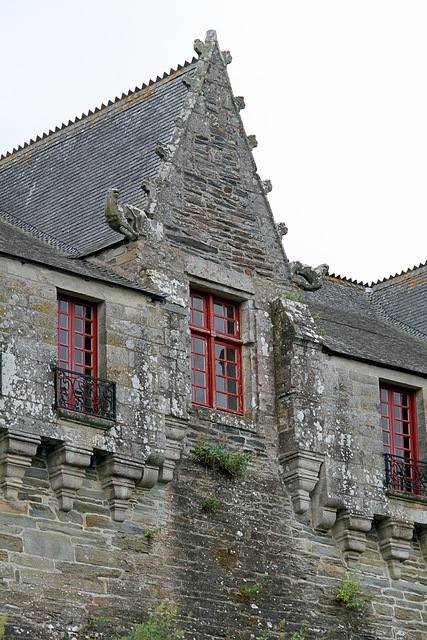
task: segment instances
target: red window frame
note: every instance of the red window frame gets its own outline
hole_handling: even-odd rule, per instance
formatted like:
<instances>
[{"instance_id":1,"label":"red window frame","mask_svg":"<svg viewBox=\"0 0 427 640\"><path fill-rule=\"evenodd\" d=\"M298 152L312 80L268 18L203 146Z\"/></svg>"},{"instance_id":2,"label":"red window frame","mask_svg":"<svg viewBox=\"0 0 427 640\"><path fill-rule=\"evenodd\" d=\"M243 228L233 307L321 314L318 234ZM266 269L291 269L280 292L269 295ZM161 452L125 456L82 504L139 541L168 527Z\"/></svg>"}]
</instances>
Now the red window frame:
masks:
<instances>
[{"instance_id":1,"label":"red window frame","mask_svg":"<svg viewBox=\"0 0 427 640\"><path fill-rule=\"evenodd\" d=\"M220 298L212 294L198 291L190 291L190 319L192 374L192 399L193 403L237 414L243 414L242 377L240 323L239 305L232 301Z\"/></svg>"},{"instance_id":2,"label":"red window frame","mask_svg":"<svg viewBox=\"0 0 427 640\"><path fill-rule=\"evenodd\" d=\"M97 378L97 370L98 366L97 357L98 346L97 341L97 308L96 304L66 296L60 295L58 299L58 367Z\"/></svg>"},{"instance_id":3,"label":"red window frame","mask_svg":"<svg viewBox=\"0 0 427 640\"><path fill-rule=\"evenodd\" d=\"M383 445L384 453L388 453L399 457L406 461L413 460L418 460L418 438L416 416L415 391L382 384L380 386L381 416L383 439Z\"/></svg>"}]
</instances>

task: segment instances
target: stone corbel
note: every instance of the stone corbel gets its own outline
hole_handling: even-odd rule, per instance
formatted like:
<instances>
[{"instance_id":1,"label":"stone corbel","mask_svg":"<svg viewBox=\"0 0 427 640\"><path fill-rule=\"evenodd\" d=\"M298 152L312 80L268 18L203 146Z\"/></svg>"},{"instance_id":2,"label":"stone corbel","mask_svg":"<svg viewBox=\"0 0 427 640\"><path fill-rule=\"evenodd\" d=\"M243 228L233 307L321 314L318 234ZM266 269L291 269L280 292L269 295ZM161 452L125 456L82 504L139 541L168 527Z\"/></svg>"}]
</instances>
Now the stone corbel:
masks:
<instances>
[{"instance_id":1,"label":"stone corbel","mask_svg":"<svg viewBox=\"0 0 427 640\"><path fill-rule=\"evenodd\" d=\"M283 467L282 480L290 494L295 513L304 513L310 508L310 495L319 480L319 471L325 456L314 452L300 450L294 452L285 454L279 458L279 464Z\"/></svg>"},{"instance_id":2,"label":"stone corbel","mask_svg":"<svg viewBox=\"0 0 427 640\"><path fill-rule=\"evenodd\" d=\"M181 442L185 435L187 426L185 422L167 417L165 426L166 442L166 450L165 459L160 469L158 481L164 484L171 482L176 462L179 460L181 453Z\"/></svg>"},{"instance_id":3,"label":"stone corbel","mask_svg":"<svg viewBox=\"0 0 427 640\"><path fill-rule=\"evenodd\" d=\"M27 469L31 466L32 458L36 455L37 449L41 441L40 437L35 435L15 430L9 430L0 435L0 487L3 491L4 495L7 500L17 500L18 492L21 488L24 475Z\"/></svg>"},{"instance_id":4,"label":"stone corbel","mask_svg":"<svg viewBox=\"0 0 427 640\"><path fill-rule=\"evenodd\" d=\"M128 503L131 497L136 485L140 480L143 472L143 463L115 454L109 454L98 467L99 477L103 488L106 494L113 520L123 523L125 516L125 512L128 507Z\"/></svg>"},{"instance_id":5,"label":"stone corbel","mask_svg":"<svg viewBox=\"0 0 427 640\"><path fill-rule=\"evenodd\" d=\"M92 451L84 448L69 445L64 443L52 451L47 457L47 461L49 472L49 478L52 489L55 493L58 500L59 509L63 511L70 511L73 507L73 503L77 492L81 487L85 474L85 470L90 464Z\"/></svg>"},{"instance_id":6,"label":"stone corbel","mask_svg":"<svg viewBox=\"0 0 427 640\"><path fill-rule=\"evenodd\" d=\"M336 521L337 511L342 505L341 501L337 495L333 492L330 486L331 482L327 475L326 465L326 461L321 465L319 481L311 494L311 500L312 522L314 528L322 531L326 531L332 528Z\"/></svg>"},{"instance_id":7,"label":"stone corbel","mask_svg":"<svg viewBox=\"0 0 427 640\"><path fill-rule=\"evenodd\" d=\"M360 555L366 550L366 533L370 531L372 527L372 518L356 513L351 513L347 510L342 510L337 516L336 522L333 528L333 533L337 543L338 547L343 553L346 564L351 568L356 566L360 558Z\"/></svg>"},{"instance_id":8,"label":"stone corbel","mask_svg":"<svg viewBox=\"0 0 427 640\"><path fill-rule=\"evenodd\" d=\"M163 464L165 460L165 456L160 454L152 454L146 460L142 477L138 485L139 488L150 489L155 486L159 479L160 468Z\"/></svg>"},{"instance_id":9,"label":"stone corbel","mask_svg":"<svg viewBox=\"0 0 427 640\"><path fill-rule=\"evenodd\" d=\"M381 553L389 568L391 578L395 580L400 579L401 573L401 562L409 558L410 550L410 544L413 536L414 524L390 518L386 518L377 525L377 530L380 542L379 543Z\"/></svg>"}]
</instances>

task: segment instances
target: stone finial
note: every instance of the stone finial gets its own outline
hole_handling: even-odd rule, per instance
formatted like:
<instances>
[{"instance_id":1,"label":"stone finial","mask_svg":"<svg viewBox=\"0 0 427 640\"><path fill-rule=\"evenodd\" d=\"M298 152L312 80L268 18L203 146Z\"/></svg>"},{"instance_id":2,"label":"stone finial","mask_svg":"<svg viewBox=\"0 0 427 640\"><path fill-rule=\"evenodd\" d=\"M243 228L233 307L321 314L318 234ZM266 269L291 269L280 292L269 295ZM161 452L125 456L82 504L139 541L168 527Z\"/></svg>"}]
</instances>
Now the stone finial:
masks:
<instances>
[{"instance_id":1,"label":"stone finial","mask_svg":"<svg viewBox=\"0 0 427 640\"><path fill-rule=\"evenodd\" d=\"M338 545L344 556L345 561L350 568L354 568L357 564L361 554L366 550L366 533L370 531L372 526L372 518L366 516L366 514L352 513L347 510L343 510L337 514L336 522L333 528L333 533Z\"/></svg>"},{"instance_id":2,"label":"stone finial","mask_svg":"<svg viewBox=\"0 0 427 640\"><path fill-rule=\"evenodd\" d=\"M185 435L187 426L186 423L180 420L169 417L166 420L165 428L166 440L166 452L165 459L160 469L159 478L159 482L164 484L168 483L173 479L173 475L175 464L179 460L181 452L181 442Z\"/></svg>"},{"instance_id":3,"label":"stone finial","mask_svg":"<svg viewBox=\"0 0 427 640\"><path fill-rule=\"evenodd\" d=\"M283 222L281 222L277 224L277 228L279 236L282 237L284 236L288 233L288 229L285 223Z\"/></svg>"},{"instance_id":4,"label":"stone finial","mask_svg":"<svg viewBox=\"0 0 427 640\"><path fill-rule=\"evenodd\" d=\"M157 141L159 142L156 142L154 150L157 155L164 161L168 160L170 155L170 151L169 146L165 143L161 141Z\"/></svg>"},{"instance_id":5,"label":"stone finial","mask_svg":"<svg viewBox=\"0 0 427 640\"><path fill-rule=\"evenodd\" d=\"M221 52L225 64L228 65L232 62L232 58L231 54L229 50L226 50Z\"/></svg>"},{"instance_id":6,"label":"stone finial","mask_svg":"<svg viewBox=\"0 0 427 640\"><path fill-rule=\"evenodd\" d=\"M240 111L242 110L246 107L245 100L243 96L236 96L235 98L234 96L234 101L235 105L239 112Z\"/></svg>"},{"instance_id":7,"label":"stone finial","mask_svg":"<svg viewBox=\"0 0 427 640\"><path fill-rule=\"evenodd\" d=\"M119 205L118 202L119 191L114 188L110 188L107 192L105 202L105 217L106 221L113 230L123 235L130 240L134 241L138 238L142 219L144 216L143 212L131 205Z\"/></svg>"},{"instance_id":8,"label":"stone finial","mask_svg":"<svg viewBox=\"0 0 427 640\"><path fill-rule=\"evenodd\" d=\"M387 563L390 573L391 578L395 580L399 580L401 576L401 562L408 559L410 554L410 545L413 535L413 524L389 518L384 518L377 527L378 536L380 541L379 545L382 556Z\"/></svg>"},{"instance_id":9,"label":"stone finial","mask_svg":"<svg viewBox=\"0 0 427 640\"><path fill-rule=\"evenodd\" d=\"M304 513L310 508L310 495L319 480L319 471L325 456L314 452L300 450L285 454L279 458L279 463L283 467L282 480L290 494L295 513Z\"/></svg>"},{"instance_id":10,"label":"stone finial","mask_svg":"<svg viewBox=\"0 0 427 640\"><path fill-rule=\"evenodd\" d=\"M270 193L271 192L273 187L272 186L271 180L268 179L260 181L262 182L262 184L263 188L266 194Z\"/></svg>"},{"instance_id":11,"label":"stone finial","mask_svg":"<svg viewBox=\"0 0 427 640\"><path fill-rule=\"evenodd\" d=\"M22 485L22 480L27 469L31 466L32 458L36 455L37 449L41 442L41 438L32 434L14 430L9 430L0 434L0 489L2 489L7 500L16 500Z\"/></svg>"},{"instance_id":12,"label":"stone finial","mask_svg":"<svg viewBox=\"0 0 427 640\"><path fill-rule=\"evenodd\" d=\"M202 41L199 39L195 39L193 44L193 48L200 58L204 56L207 50L206 44Z\"/></svg>"},{"instance_id":13,"label":"stone finial","mask_svg":"<svg viewBox=\"0 0 427 640\"><path fill-rule=\"evenodd\" d=\"M255 135L253 134L248 136L247 137L250 149L256 148L258 145L258 143Z\"/></svg>"},{"instance_id":14,"label":"stone finial","mask_svg":"<svg viewBox=\"0 0 427 640\"><path fill-rule=\"evenodd\" d=\"M319 290L323 283L324 278L330 267L326 264L322 264L315 268L297 261L294 262L290 263L291 279L294 282L303 290L312 291Z\"/></svg>"},{"instance_id":15,"label":"stone finial","mask_svg":"<svg viewBox=\"0 0 427 640\"><path fill-rule=\"evenodd\" d=\"M136 485L140 481L143 470L143 464L117 454L110 454L105 459L98 467L98 471L102 486L106 494L113 520L119 522L123 522L128 504Z\"/></svg>"},{"instance_id":16,"label":"stone finial","mask_svg":"<svg viewBox=\"0 0 427 640\"><path fill-rule=\"evenodd\" d=\"M59 509L63 511L70 511L73 507L73 503L77 492L81 487L85 474L85 470L90 464L92 452L93 451L64 443L49 454L47 460L49 472L49 478L51 486L57 497Z\"/></svg>"}]
</instances>

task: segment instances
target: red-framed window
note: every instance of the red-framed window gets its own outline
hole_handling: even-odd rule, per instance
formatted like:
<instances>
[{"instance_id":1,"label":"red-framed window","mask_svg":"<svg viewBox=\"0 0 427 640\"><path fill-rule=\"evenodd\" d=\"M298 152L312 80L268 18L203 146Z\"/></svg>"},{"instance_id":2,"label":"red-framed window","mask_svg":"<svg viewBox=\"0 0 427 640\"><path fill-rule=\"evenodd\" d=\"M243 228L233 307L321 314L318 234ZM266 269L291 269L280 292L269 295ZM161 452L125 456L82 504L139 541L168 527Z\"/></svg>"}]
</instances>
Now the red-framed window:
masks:
<instances>
[{"instance_id":1,"label":"red-framed window","mask_svg":"<svg viewBox=\"0 0 427 640\"><path fill-rule=\"evenodd\" d=\"M95 304L61 295L58 298L58 367L93 377L97 377L97 309Z\"/></svg>"},{"instance_id":2,"label":"red-framed window","mask_svg":"<svg viewBox=\"0 0 427 640\"><path fill-rule=\"evenodd\" d=\"M192 399L194 403L235 413L243 413L241 349L239 310L239 305L231 301L222 299L208 293L191 291L190 314L192 373Z\"/></svg>"},{"instance_id":3,"label":"red-framed window","mask_svg":"<svg viewBox=\"0 0 427 640\"><path fill-rule=\"evenodd\" d=\"M415 393L410 390L381 385L380 389L381 405L381 415L383 435L383 444L384 452L398 457L406 461L413 460L418 460L418 443L416 417L415 402Z\"/></svg>"}]
</instances>

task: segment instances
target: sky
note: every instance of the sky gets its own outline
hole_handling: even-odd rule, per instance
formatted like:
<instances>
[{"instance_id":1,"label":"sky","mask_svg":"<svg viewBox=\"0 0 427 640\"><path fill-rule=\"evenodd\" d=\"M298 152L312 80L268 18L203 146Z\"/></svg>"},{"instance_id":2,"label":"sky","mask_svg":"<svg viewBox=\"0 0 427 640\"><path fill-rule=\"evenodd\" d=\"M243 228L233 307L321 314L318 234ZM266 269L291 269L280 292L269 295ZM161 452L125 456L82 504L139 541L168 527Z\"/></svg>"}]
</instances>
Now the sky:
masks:
<instances>
[{"instance_id":1,"label":"sky","mask_svg":"<svg viewBox=\"0 0 427 640\"><path fill-rule=\"evenodd\" d=\"M0 0L0 37L2 45L0 96L0 154L8 151L108 101L193 57L193 39L204 39L207 29L216 29L222 50L230 50L233 60L228 70L235 95L243 95L247 106L241 114L247 134L255 134L259 143L254 152L260 178L272 180L273 190L268 197L276 222L286 222L289 230L283 241L288 258L315 266L327 262L331 273L369 283L427 261L427 82L427 1L415 0L175 0Z\"/></svg>"}]
</instances>

